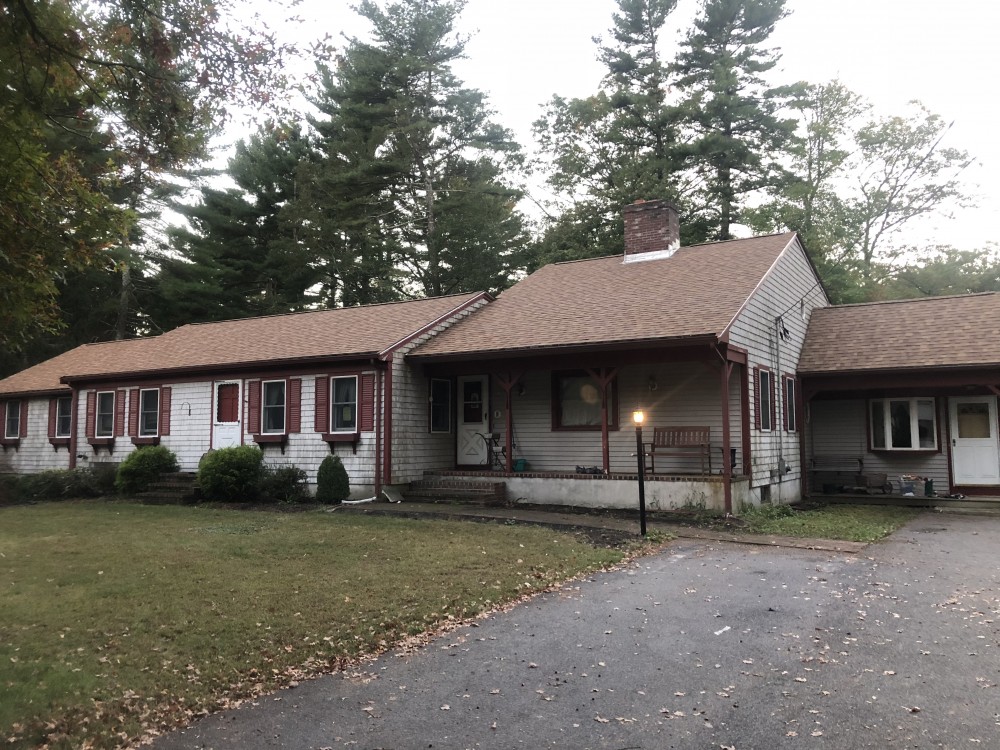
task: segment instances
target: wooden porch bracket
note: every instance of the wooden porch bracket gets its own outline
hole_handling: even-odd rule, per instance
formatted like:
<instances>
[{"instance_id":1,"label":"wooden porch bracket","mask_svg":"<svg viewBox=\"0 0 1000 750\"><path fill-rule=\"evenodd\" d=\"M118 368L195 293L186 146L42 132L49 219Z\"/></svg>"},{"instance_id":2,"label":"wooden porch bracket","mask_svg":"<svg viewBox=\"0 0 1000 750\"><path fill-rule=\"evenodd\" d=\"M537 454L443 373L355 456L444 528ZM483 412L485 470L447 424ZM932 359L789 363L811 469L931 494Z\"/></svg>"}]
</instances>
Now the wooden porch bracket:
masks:
<instances>
[{"instance_id":1,"label":"wooden porch bracket","mask_svg":"<svg viewBox=\"0 0 1000 750\"><path fill-rule=\"evenodd\" d=\"M495 375L498 383L505 393L505 471L509 473L513 471L512 408L512 390L523 376L523 372L506 372L508 373Z\"/></svg>"},{"instance_id":2,"label":"wooden porch bracket","mask_svg":"<svg viewBox=\"0 0 1000 750\"><path fill-rule=\"evenodd\" d=\"M606 475L610 474L609 427L608 420L608 387L617 375L617 368L601 368L597 369L587 368L586 372L597 381L601 389L601 419L602 453L603 470Z\"/></svg>"},{"instance_id":3,"label":"wooden porch bracket","mask_svg":"<svg viewBox=\"0 0 1000 750\"><path fill-rule=\"evenodd\" d=\"M1000 386L992 385L993 384L988 384L987 386L995 395L1000 396Z\"/></svg>"}]
</instances>

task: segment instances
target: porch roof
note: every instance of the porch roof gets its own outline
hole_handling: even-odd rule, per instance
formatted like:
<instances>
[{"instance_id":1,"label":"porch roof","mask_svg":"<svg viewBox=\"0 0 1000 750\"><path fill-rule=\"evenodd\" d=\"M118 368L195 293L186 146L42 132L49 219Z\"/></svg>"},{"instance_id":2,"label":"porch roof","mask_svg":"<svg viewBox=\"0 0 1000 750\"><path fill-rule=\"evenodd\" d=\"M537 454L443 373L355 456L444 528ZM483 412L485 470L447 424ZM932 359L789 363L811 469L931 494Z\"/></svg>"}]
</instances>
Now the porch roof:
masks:
<instances>
[{"instance_id":1,"label":"porch roof","mask_svg":"<svg viewBox=\"0 0 1000 750\"><path fill-rule=\"evenodd\" d=\"M812 314L798 368L799 374L810 375L928 369L949 369L1000 366L1000 293L979 294L848 305L815 309Z\"/></svg>"},{"instance_id":2,"label":"porch roof","mask_svg":"<svg viewBox=\"0 0 1000 750\"><path fill-rule=\"evenodd\" d=\"M164 373L220 371L229 368L302 363L326 359L365 359L379 357L474 302L489 297L482 292L410 301L187 325L154 337L84 345L0 381L0 395L64 390L63 383L119 377L156 376Z\"/></svg>"},{"instance_id":3,"label":"porch roof","mask_svg":"<svg viewBox=\"0 0 1000 750\"><path fill-rule=\"evenodd\" d=\"M720 338L785 249L795 240L794 232L685 247L669 257L624 263L621 255L547 265L503 292L495 302L476 311L466 320L422 345L409 356L421 360L447 360L474 359L486 356L522 356L543 350L556 351L590 347L692 341L701 338Z\"/></svg>"}]
</instances>

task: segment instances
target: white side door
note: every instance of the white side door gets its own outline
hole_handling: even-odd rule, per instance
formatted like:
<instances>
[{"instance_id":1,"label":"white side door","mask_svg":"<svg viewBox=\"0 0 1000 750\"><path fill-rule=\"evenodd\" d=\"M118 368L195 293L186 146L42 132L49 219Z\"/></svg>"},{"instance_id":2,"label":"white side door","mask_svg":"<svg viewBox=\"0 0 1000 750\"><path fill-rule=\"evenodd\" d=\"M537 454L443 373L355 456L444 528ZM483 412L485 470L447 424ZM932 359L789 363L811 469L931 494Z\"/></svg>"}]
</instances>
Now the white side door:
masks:
<instances>
[{"instance_id":1,"label":"white side door","mask_svg":"<svg viewBox=\"0 0 1000 750\"><path fill-rule=\"evenodd\" d=\"M473 466L486 465L487 460L486 442L483 437L489 430L489 388L487 376L460 376L457 380L458 391L457 398L457 452L456 463L460 466Z\"/></svg>"},{"instance_id":2,"label":"white side door","mask_svg":"<svg viewBox=\"0 0 1000 750\"><path fill-rule=\"evenodd\" d=\"M950 422L952 444L951 449L955 485L1000 485L1000 448L998 444L997 415L997 400L995 396L957 397L949 400Z\"/></svg>"},{"instance_id":3,"label":"white side door","mask_svg":"<svg viewBox=\"0 0 1000 750\"><path fill-rule=\"evenodd\" d=\"M242 412L241 385L239 381L221 381L213 383L213 415L212 448L215 449L240 445L242 440Z\"/></svg>"}]
</instances>

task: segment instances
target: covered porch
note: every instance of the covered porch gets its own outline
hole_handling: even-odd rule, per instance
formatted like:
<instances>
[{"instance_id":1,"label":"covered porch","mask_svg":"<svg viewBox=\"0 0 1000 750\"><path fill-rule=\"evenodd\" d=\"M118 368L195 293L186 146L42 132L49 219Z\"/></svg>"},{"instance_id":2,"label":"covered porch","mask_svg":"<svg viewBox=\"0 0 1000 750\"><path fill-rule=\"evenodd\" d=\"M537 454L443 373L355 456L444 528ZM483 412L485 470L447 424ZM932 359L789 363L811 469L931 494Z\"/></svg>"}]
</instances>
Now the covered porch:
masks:
<instances>
[{"instance_id":1,"label":"covered porch","mask_svg":"<svg viewBox=\"0 0 1000 750\"><path fill-rule=\"evenodd\" d=\"M608 349L494 359L461 359L421 362L431 393L443 393L447 382L453 391L454 462L451 469L433 471L424 481L443 476L452 481L503 481L508 499L531 503L602 507L632 508L637 504L638 442L643 444L647 503L651 509L704 508L726 514L749 500L750 432L746 354L732 347L705 344L643 349ZM656 431L695 427L705 439L704 451L659 449L649 456ZM631 414L641 409L645 416L640 440Z\"/></svg>"}]
</instances>

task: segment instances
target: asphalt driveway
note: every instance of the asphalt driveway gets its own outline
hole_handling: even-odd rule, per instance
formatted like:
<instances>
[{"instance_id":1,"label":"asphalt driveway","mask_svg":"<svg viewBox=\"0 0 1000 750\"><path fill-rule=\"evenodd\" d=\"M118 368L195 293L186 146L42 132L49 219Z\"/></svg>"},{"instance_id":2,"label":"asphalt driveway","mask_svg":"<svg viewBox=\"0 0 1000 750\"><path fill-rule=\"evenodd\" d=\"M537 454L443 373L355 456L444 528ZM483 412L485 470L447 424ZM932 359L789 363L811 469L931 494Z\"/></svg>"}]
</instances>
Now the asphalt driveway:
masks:
<instances>
[{"instance_id":1,"label":"asphalt driveway","mask_svg":"<svg viewBox=\"0 0 1000 750\"><path fill-rule=\"evenodd\" d=\"M621 571L602 574L450 634L411 654L390 654L371 663L364 674L324 677L209 718L154 742L158 750L246 748L555 748L768 750L778 748L1000 748L1000 519L927 513L885 542L856 555L683 540Z\"/></svg>"}]
</instances>

